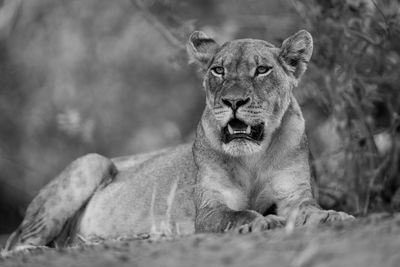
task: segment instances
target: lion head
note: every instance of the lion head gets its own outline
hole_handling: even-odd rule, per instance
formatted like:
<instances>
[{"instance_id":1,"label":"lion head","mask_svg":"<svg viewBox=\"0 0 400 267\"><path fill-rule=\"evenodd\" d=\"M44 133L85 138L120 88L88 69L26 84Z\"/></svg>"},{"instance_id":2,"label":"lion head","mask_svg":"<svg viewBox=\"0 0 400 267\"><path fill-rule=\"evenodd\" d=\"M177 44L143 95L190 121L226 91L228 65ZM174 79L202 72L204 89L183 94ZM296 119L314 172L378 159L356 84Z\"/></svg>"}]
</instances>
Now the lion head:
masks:
<instances>
[{"instance_id":1,"label":"lion head","mask_svg":"<svg viewBox=\"0 0 400 267\"><path fill-rule=\"evenodd\" d=\"M198 64L203 75L203 84L206 94L206 109L205 113L209 114L207 124L209 128L207 135L215 145L219 147L226 153L234 156L247 155L261 151L269 142L271 135L279 126L292 97L292 89L296 87L301 76L304 72L312 54L313 44L311 35L303 29L285 40L279 48L266 41L253 39L240 39L231 41L221 45L204 33L196 31L190 37L187 47L190 60Z\"/></svg>"}]
</instances>

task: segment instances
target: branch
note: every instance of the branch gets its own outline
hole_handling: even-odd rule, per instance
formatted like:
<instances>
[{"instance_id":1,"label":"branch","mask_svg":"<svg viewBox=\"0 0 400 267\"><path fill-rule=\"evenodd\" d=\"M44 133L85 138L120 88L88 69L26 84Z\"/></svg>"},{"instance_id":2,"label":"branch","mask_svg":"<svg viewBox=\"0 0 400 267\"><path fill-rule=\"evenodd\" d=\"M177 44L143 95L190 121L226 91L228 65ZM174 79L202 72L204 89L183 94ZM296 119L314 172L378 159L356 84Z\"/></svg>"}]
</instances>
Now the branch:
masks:
<instances>
[{"instance_id":1,"label":"branch","mask_svg":"<svg viewBox=\"0 0 400 267\"><path fill-rule=\"evenodd\" d=\"M22 4L22 0L5 0L1 9L0 10L0 40L6 39L7 38L14 27L17 20L18 15L20 12Z\"/></svg>"},{"instance_id":2,"label":"branch","mask_svg":"<svg viewBox=\"0 0 400 267\"><path fill-rule=\"evenodd\" d=\"M302 20L304 21L307 27L307 29L311 29L312 25L312 24L309 17L305 12L304 4L299 2L295 0L288 0L289 3Z\"/></svg>"},{"instance_id":3,"label":"branch","mask_svg":"<svg viewBox=\"0 0 400 267\"><path fill-rule=\"evenodd\" d=\"M354 30L350 28L348 28L344 30L346 30L360 38L374 46L378 46L381 45L382 41L383 40L374 40L369 36L364 33Z\"/></svg>"},{"instance_id":4,"label":"branch","mask_svg":"<svg viewBox=\"0 0 400 267\"><path fill-rule=\"evenodd\" d=\"M184 51L185 47L182 42L173 35L171 31L160 22L147 8L144 4L142 0L130 0L131 4L136 8L142 12L148 22L153 25L153 27L159 31L168 43L174 47L179 49Z\"/></svg>"}]
</instances>

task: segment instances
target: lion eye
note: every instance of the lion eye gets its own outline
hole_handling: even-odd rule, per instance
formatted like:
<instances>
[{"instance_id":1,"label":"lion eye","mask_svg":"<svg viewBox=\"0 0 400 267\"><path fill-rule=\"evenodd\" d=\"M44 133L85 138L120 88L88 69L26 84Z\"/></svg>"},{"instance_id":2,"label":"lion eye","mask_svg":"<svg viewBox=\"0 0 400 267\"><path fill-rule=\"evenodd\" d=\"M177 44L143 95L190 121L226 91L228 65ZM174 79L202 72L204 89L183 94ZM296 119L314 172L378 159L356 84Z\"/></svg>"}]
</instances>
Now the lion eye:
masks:
<instances>
[{"instance_id":1,"label":"lion eye","mask_svg":"<svg viewBox=\"0 0 400 267\"><path fill-rule=\"evenodd\" d=\"M266 66L259 66L256 68L255 75L255 76L262 75L267 75L272 71L272 67Z\"/></svg>"},{"instance_id":2,"label":"lion eye","mask_svg":"<svg viewBox=\"0 0 400 267\"><path fill-rule=\"evenodd\" d=\"M217 66L218 67L213 67L211 70L212 74L216 76L223 76L224 74L224 69L223 67Z\"/></svg>"}]
</instances>

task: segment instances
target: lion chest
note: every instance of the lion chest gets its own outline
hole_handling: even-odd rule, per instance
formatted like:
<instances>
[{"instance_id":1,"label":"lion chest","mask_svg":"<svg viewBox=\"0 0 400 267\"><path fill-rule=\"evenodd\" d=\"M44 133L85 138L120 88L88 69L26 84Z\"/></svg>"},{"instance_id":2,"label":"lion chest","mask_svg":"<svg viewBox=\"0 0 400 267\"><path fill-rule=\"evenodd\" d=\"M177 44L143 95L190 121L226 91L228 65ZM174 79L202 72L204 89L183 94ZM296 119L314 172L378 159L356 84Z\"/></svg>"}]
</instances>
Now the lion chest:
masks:
<instances>
[{"instance_id":1,"label":"lion chest","mask_svg":"<svg viewBox=\"0 0 400 267\"><path fill-rule=\"evenodd\" d=\"M254 210L260 213L263 213L274 204L273 189L269 180L267 173L258 171L254 169L237 167L231 170L230 175L231 180L230 187L222 191L222 193L228 207L234 210L244 210L249 209Z\"/></svg>"}]
</instances>

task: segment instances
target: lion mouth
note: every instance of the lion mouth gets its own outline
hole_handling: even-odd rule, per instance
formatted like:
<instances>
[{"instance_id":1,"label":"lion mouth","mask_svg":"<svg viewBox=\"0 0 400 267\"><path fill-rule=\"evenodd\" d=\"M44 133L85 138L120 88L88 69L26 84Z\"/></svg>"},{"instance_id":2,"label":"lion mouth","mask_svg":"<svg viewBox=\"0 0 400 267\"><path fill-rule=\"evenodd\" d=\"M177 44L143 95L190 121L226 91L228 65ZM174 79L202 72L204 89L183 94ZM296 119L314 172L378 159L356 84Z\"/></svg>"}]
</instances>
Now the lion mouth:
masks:
<instances>
[{"instance_id":1,"label":"lion mouth","mask_svg":"<svg viewBox=\"0 0 400 267\"><path fill-rule=\"evenodd\" d=\"M254 142L259 143L262 141L263 137L263 133L264 125L262 124L257 125L253 126L248 125L242 121L236 118L235 118L228 122L228 123L222 130L222 140L225 144L230 142L235 139L246 139Z\"/></svg>"}]
</instances>

